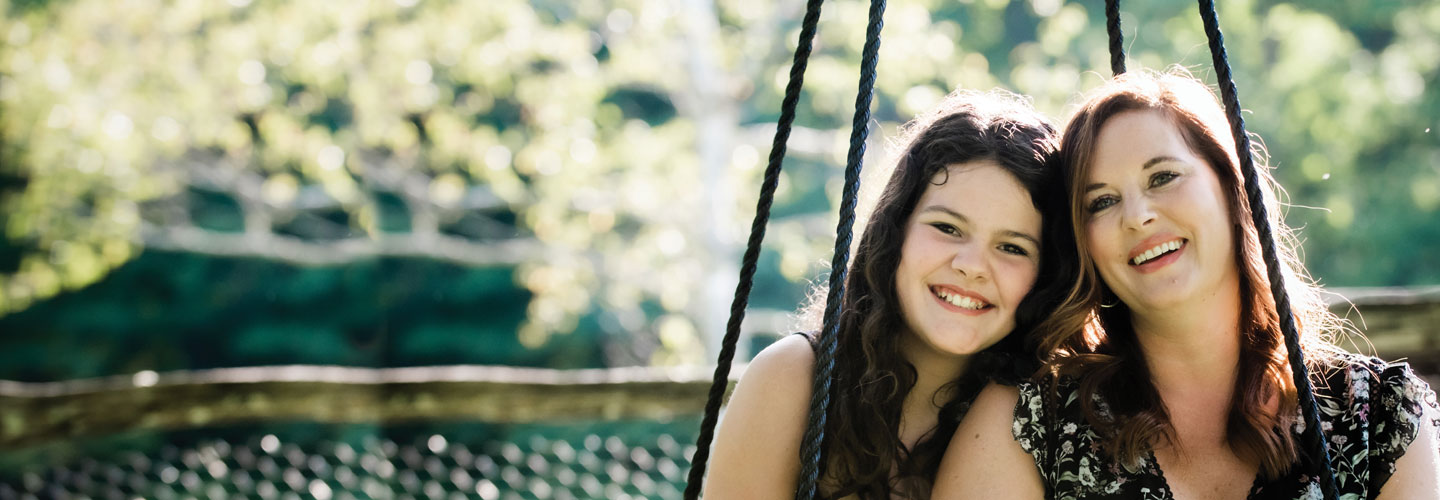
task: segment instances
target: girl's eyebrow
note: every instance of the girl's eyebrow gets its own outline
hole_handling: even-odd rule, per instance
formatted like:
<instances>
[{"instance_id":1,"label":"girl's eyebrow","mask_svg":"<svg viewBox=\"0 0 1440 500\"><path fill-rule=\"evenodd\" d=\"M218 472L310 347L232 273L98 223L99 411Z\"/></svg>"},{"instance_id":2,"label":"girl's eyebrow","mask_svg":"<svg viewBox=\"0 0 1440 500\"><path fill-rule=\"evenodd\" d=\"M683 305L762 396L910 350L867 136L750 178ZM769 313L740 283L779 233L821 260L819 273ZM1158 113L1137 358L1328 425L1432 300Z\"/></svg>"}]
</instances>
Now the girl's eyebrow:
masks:
<instances>
[{"instance_id":1,"label":"girl's eyebrow","mask_svg":"<svg viewBox=\"0 0 1440 500\"><path fill-rule=\"evenodd\" d=\"M1018 238L1028 240L1038 248L1040 245L1038 238L1023 232L1011 230L1002 231L1003 236Z\"/></svg>"},{"instance_id":2,"label":"girl's eyebrow","mask_svg":"<svg viewBox=\"0 0 1440 500\"><path fill-rule=\"evenodd\" d=\"M1141 170L1143 171L1149 169L1158 164L1168 162L1184 163L1181 159L1172 156L1162 155L1147 160L1142 166ZM1107 185L1103 183L1094 183L1086 186L1085 193L1100 189Z\"/></svg>"},{"instance_id":3,"label":"girl's eyebrow","mask_svg":"<svg viewBox=\"0 0 1440 500\"><path fill-rule=\"evenodd\" d=\"M920 213L936 212L942 213L959 220L964 223L969 223L968 218L961 214L941 205L931 205L920 210ZM1038 247L1040 246L1039 239L1029 234L1020 231L1010 230L1004 230L1001 234L1007 237L1013 237L1028 240Z\"/></svg>"},{"instance_id":4,"label":"girl's eyebrow","mask_svg":"<svg viewBox=\"0 0 1440 500\"><path fill-rule=\"evenodd\" d=\"M944 206L940 205L930 205L919 211L922 213L935 212L939 212L964 222L968 223L969 221L967 217Z\"/></svg>"}]
</instances>

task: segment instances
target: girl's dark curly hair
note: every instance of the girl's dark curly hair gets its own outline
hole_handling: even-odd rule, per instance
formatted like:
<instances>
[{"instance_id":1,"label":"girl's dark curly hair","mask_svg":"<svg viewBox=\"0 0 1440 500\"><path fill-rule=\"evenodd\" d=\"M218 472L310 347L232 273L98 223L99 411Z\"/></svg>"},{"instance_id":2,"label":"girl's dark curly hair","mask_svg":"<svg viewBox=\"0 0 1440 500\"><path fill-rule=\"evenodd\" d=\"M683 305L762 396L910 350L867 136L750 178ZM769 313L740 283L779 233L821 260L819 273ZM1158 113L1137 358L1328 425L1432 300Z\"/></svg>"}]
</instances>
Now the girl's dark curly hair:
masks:
<instances>
[{"instance_id":1,"label":"girl's dark curly hair","mask_svg":"<svg viewBox=\"0 0 1440 500\"><path fill-rule=\"evenodd\" d=\"M1045 316L1047 308L1061 301L1078 271L1061 180L1050 163L1059 148L1055 128L1025 101L1011 93L956 92L905 127L901 142L904 147L865 227L851 263L838 328L839 339L823 457L822 496L833 499L853 494L866 499L888 499L894 495L927 498L939 461L966 407L986 381L997 376L1012 379L1030 375L1036 369L1033 346L1023 345L1029 331ZM917 381L916 369L900 354L898 341L908 327L902 316L895 280L909 219L925 189L948 181L948 166L983 160L994 161L1022 184L1043 218L1039 272L1033 289L1016 309L1016 330L982 353L972 357L965 374L939 393L954 396L942 404L938 426L910 449L900 441L899 431L902 403Z\"/></svg>"}]
</instances>

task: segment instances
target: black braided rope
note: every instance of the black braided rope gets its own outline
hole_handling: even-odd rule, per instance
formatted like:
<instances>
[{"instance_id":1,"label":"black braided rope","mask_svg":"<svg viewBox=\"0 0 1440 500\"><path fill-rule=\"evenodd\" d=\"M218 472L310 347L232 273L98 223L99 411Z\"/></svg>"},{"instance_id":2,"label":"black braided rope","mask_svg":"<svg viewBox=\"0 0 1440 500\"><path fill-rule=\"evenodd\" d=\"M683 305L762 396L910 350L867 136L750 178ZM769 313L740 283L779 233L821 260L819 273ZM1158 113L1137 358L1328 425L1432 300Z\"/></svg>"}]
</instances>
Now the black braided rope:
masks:
<instances>
[{"instance_id":1,"label":"black braided rope","mask_svg":"<svg viewBox=\"0 0 1440 500\"><path fill-rule=\"evenodd\" d=\"M1331 467L1327 441L1321 430L1318 411L1300 345L1298 332L1277 255L1274 239L1263 200L1266 195L1260 186L1242 116L1236 88L1231 73L1213 0L1199 0L1199 6L1227 113L1235 140L1254 223L1258 232L1269 279L1286 344L1305 422L1305 431L1302 438L1312 460L1319 460L1313 466L1314 472L1319 478L1326 500L1338 499L1334 475Z\"/></svg>"},{"instance_id":2,"label":"black braided rope","mask_svg":"<svg viewBox=\"0 0 1440 500\"><path fill-rule=\"evenodd\" d=\"M806 10L777 125L746 250L743 256L741 271L708 397L684 496L688 500L699 498L718 416L745 313L769 216L797 106L822 7L823 0L808 0Z\"/></svg>"},{"instance_id":3,"label":"black braided rope","mask_svg":"<svg viewBox=\"0 0 1440 500\"><path fill-rule=\"evenodd\" d=\"M848 268L849 251L853 233L854 217L869 121L884 11L886 0L871 0L866 38L862 55L860 80L857 94L845 174L845 181L829 282L829 290L816 362L808 425L802 441L800 481L796 493L796 500L811 500L815 494L823 457L821 456L836 348L838 344L838 321Z\"/></svg>"},{"instance_id":4,"label":"black braided rope","mask_svg":"<svg viewBox=\"0 0 1440 500\"><path fill-rule=\"evenodd\" d=\"M1123 35L1119 7L1119 0L1106 0L1107 33L1109 40L1109 51L1111 59L1112 74L1117 76L1126 72L1125 57L1123 42Z\"/></svg>"}]
</instances>

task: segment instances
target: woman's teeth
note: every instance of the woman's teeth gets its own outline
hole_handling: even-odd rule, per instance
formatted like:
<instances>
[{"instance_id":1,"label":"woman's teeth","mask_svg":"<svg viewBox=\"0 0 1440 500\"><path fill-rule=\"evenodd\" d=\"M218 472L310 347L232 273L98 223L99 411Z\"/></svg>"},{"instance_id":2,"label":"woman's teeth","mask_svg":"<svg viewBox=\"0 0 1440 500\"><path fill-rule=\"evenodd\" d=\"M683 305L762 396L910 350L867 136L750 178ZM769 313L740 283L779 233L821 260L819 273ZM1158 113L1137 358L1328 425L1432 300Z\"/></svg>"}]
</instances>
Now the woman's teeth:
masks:
<instances>
[{"instance_id":1,"label":"woman's teeth","mask_svg":"<svg viewBox=\"0 0 1440 500\"><path fill-rule=\"evenodd\" d=\"M958 307L974 310L982 309L990 304L966 296L950 293L944 290L936 290L937 296L949 303Z\"/></svg>"},{"instance_id":2,"label":"woman's teeth","mask_svg":"<svg viewBox=\"0 0 1440 500\"><path fill-rule=\"evenodd\" d=\"M1133 265L1138 265L1162 255L1171 251L1178 250L1181 245L1181 240L1175 240L1157 245L1131 260Z\"/></svg>"}]
</instances>

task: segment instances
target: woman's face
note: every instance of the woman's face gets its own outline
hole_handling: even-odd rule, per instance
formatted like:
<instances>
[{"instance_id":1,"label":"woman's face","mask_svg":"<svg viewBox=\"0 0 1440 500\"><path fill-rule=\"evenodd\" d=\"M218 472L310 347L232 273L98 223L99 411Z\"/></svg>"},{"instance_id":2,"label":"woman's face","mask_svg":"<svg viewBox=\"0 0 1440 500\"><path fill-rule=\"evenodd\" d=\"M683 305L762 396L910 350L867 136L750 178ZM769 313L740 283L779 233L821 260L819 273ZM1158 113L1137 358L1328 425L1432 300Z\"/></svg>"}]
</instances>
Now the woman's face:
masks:
<instances>
[{"instance_id":1,"label":"woman's face","mask_svg":"<svg viewBox=\"0 0 1440 500\"><path fill-rule=\"evenodd\" d=\"M1238 280L1231 220L1223 190L1212 166L1192 151L1173 122L1164 114L1151 110L1120 112L1102 126L1081 201L1088 250L1101 277L1111 290L1136 313L1163 311L1223 290L1226 280Z\"/></svg>"},{"instance_id":2,"label":"woman's face","mask_svg":"<svg viewBox=\"0 0 1440 500\"><path fill-rule=\"evenodd\" d=\"M997 163L987 160L953 165L937 175L921 197L907 224L895 283L903 315L911 333L902 344L904 349L922 348L946 355L969 355L994 344L1015 328L1015 309L1033 286L1039 267L1041 216L1024 187Z\"/></svg>"}]
</instances>

